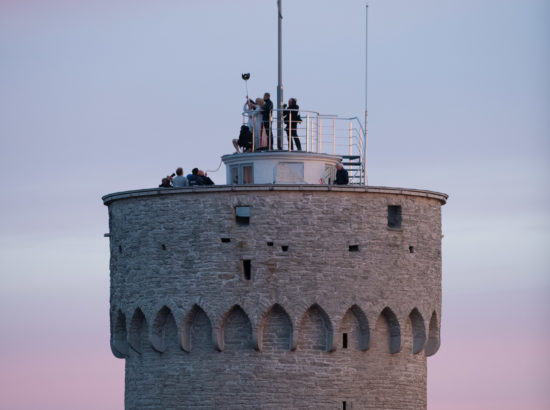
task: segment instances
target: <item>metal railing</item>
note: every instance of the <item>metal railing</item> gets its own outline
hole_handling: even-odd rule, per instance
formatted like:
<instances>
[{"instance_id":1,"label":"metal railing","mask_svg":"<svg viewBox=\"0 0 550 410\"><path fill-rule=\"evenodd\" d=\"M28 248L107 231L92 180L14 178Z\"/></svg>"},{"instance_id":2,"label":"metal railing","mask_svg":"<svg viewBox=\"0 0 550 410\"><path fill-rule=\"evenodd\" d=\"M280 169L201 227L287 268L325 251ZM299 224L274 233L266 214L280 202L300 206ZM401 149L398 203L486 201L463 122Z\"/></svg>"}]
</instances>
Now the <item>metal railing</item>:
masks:
<instances>
[{"instance_id":1,"label":"metal railing","mask_svg":"<svg viewBox=\"0 0 550 410\"><path fill-rule=\"evenodd\" d=\"M274 109L269 122L273 137L271 144L268 138L268 132L263 125L261 131L254 127L254 115L262 116L262 112L242 112L243 125L247 122L250 115L251 131L253 135L251 152L282 149L290 152L297 151L292 140L299 140L303 152L323 153L337 155L343 158L343 165L348 171L351 184L366 185L366 141L365 130L360 120L356 117L341 117L334 115L324 115L314 111L286 109L282 110ZM283 112L288 112L288 116L284 120L284 130L279 130L280 140L277 140L277 134L278 115L283 115ZM263 133L264 129L266 134L263 140L256 135L259 131ZM301 119L298 123L296 118Z\"/></svg>"}]
</instances>

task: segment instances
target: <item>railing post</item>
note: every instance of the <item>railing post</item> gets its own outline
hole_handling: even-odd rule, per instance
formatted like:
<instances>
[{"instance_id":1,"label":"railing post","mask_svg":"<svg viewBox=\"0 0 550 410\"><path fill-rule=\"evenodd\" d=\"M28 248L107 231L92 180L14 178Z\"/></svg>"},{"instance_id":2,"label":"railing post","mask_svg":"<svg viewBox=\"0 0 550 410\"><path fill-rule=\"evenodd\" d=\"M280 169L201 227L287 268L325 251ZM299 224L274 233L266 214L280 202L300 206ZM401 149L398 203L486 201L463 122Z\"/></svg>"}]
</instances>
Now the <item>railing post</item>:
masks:
<instances>
[{"instance_id":1,"label":"railing post","mask_svg":"<svg viewBox=\"0 0 550 410\"><path fill-rule=\"evenodd\" d=\"M352 121L349 121L349 154L351 157L352 153Z\"/></svg>"},{"instance_id":2,"label":"railing post","mask_svg":"<svg viewBox=\"0 0 550 410\"><path fill-rule=\"evenodd\" d=\"M309 152L309 134L310 130L309 125L309 113L307 113L306 118L306 152Z\"/></svg>"},{"instance_id":3,"label":"railing post","mask_svg":"<svg viewBox=\"0 0 550 410\"><path fill-rule=\"evenodd\" d=\"M320 153L322 149L322 119L319 119L318 139L318 153Z\"/></svg>"},{"instance_id":4,"label":"railing post","mask_svg":"<svg viewBox=\"0 0 550 410\"><path fill-rule=\"evenodd\" d=\"M335 153L335 119L333 119L333 142L332 146L333 145L332 149L333 151L333 156Z\"/></svg>"},{"instance_id":5,"label":"railing post","mask_svg":"<svg viewBox=\"0 0 550 410\"><path fill-rule=\"evenodd\" d=\"M291 152L292 150L291 136L292 134L292 111L289 111L289 115L288 132L288 151Z\"/></svg>"}]
</instances>

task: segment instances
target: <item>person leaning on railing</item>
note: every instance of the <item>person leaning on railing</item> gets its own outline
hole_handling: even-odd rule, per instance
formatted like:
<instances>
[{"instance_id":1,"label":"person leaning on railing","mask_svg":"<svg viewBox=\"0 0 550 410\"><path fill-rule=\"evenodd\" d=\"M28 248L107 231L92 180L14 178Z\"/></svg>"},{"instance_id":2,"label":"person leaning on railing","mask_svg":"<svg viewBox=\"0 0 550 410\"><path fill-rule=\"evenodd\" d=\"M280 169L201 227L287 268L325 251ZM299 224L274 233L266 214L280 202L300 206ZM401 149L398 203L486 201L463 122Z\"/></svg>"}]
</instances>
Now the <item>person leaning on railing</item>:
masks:
<instances>
[{"instance_id":1,"label":"person leaning on railing","mask_svg":"<svg viewBox=\"0 0 550 410\"><path fill-rule=\"evenodd\" d=\"M297 134L297 124L303 122L301 118L298 111L299 107L295 98L290 98L288 103L288 107L285 103L282 107L286 109L283 112L283 120L286 126L285 131L286 129L287 136L293 137L291 139L291 145L293 151L295 142L297 149L301 151L301 144Z\"/></svg>"}]
</instances>

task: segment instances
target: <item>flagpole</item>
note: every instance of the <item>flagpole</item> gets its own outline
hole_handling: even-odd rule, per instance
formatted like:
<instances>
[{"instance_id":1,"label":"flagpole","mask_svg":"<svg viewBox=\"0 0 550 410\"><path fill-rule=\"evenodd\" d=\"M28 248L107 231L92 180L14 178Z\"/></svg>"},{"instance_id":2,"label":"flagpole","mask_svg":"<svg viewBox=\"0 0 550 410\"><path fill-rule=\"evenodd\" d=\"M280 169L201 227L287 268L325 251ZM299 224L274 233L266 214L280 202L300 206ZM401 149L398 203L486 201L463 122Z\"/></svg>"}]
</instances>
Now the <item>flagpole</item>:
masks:
<instances>
[{"instance_id":1,"label":"flagpole","mask_svg":"<svg viewBox=\"0 0 550 410\"><path fill-rule=\"evenodd\" d=\"M366 174L367 166L367 152L368 130L368 3L366 4L365 27L365 115L364 122L365 130L364 128L365 136L363 150L363 176L364 180L363 183L367 186L367 172Z\"/></svg>"},{"instance_id":2,"label":"flagpole","mask_svg":"<svg viewBox=\"0 0 550 410\"><path fill-rule=\"evenodd\" d=\"M283 120L282 116L283 98L282 71L282 4L282 0L278 0L278 67L278 74L277 97L277 109L280 111L277 111L277 145L279 149L282 149L283 131Z\"/></svg>"}]
</instances>

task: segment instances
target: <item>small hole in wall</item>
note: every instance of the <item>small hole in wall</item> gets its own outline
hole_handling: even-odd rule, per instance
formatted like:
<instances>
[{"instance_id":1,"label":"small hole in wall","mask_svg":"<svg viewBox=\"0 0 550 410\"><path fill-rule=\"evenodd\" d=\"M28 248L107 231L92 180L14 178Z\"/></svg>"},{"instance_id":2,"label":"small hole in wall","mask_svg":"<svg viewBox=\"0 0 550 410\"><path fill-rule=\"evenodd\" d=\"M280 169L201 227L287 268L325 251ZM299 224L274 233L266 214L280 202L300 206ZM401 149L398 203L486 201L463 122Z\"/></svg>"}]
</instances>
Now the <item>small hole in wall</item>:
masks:
<instances>
[{"instance_id":1,"label":"small hole in wall","mask_svg":"<svg viewBox=\"0 0 550 410\"><path fill-rule=\"evenodd\" d=\"M349 252L358 252L359 250L359 245L349 245Z\"/></svg>"},{"instance_id":2,"label":"small hole in wall","mask_svg":"<svg viewBox=\"0 0 550 410\"><path fill-rule=\"evenodd\" d=\"M166 250L167 249L165 244L162 244L161 246L163 250Z\"/></svg>"},{"instance_id":3,"label":"small hole in wall","mask_svg":"<svg viewBox=\"0 0 550 410\"><path fill-rule=\"evenodd\" d=\"M119 253L122 253L122 247L120 244L118 247Z\"/></svg>"},{"instance_id":4,"label":"small hole in wall","mask_svg":"<svg viewBox=\"0 0 550 410\"><path fill-rule=\"evenodd\" d=\"M414 246L409 246L409 251L410 253L414 253Z\"/></svg>"},{"instance_id":5,"label":"small hole in wall","mask_svg":"<svg viewBox=\"0 0 550 410\"><path fill-rule=\"evenodd\" d=\"M224 243L229 243L231 241L230 238L221 238L221 242Z\"/></svg>"},{"instance_id":6,"label":"small hole in wall","mask_svg":"<svg viewBox=\"0 0 550 410\"><path fill-rule=\"evenodd\" d=\"M289 247L288 245L282 245L282 246L281 248L283 252L287 252Z\"/></svg>"},{"instance_id":7,"label":"small hole in wall","mask_svg":"<svg viewBox=\"0 0 550 410\"><path fill-rule=\"evenodd\" d=\"M267 242L267 246L272 246L275 244L272 242Z\"/></svg>"},{"instance_id":8,"label":"small hole in wall","mask_svg":"<svg viewBox=\"0 0 550 410\"><path fill-rule=\"evenodd\" d=\"M251 278L251 260L243 260L243 271L245 280L250 280Z\"/></svg>"}]
</instances>

